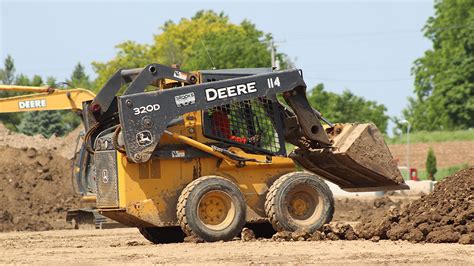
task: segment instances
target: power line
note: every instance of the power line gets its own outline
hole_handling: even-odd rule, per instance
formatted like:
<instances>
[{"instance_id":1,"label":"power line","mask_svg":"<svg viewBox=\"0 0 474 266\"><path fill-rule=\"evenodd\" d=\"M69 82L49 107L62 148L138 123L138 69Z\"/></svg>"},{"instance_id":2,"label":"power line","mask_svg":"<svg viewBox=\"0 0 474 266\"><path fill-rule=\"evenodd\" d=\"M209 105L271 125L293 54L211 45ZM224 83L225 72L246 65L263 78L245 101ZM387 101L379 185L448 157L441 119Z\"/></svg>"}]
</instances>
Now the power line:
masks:
<instances>
[{"instance_id":1,"label":"power line","mask_svg":"<svg viewBox=\"0 0 474 266\"><path fill-rule=\"evenodd\" d=\"M315 36L328 38L333 37L348 37L353 36L357 37L368 36L394 35L414 34L418 34L424 31L424 29L416 29L418 30L410 29L405 29L403 30L384 31L368 32L357 32L335 33L322 33L312 32L312 34L308 34L308 32L294 33L292 34L298 35L302 35L306 37L315 35ZM474 29L474 23L467 23L467 24L447 26L445 27L431 27L432 30L446 30L464 28L469 28Z\"/></svg>"},{"instance_id":2,"label":"power line","mask_svg":"<svg viewBox=\"0 0 474 266\"><path fill-rule=\"evenodd\" d=\"M209 53L207 48L202 39L199 37L200 40L202 45L204 48L208 57L210 60L214 70L215 68L216 70L216 67L213 60L212 59L212 58Z\"/></svg>"},{"instance_id":3,"label":"power line","mask_svg":"<svg viewBox=\"0 0 474 266\"><path fill-rule=\"evenodd\" d=\"M354 79L340 79L324 78L316 77L312 76L304 75L304 77L310 78L322 81L337 82L365 82L369 83L384 82L393 82L406 81L410 81L413 79L409 78L404 78L384 79L358 79L360 80Z\"/></svg>"}]
</instances>

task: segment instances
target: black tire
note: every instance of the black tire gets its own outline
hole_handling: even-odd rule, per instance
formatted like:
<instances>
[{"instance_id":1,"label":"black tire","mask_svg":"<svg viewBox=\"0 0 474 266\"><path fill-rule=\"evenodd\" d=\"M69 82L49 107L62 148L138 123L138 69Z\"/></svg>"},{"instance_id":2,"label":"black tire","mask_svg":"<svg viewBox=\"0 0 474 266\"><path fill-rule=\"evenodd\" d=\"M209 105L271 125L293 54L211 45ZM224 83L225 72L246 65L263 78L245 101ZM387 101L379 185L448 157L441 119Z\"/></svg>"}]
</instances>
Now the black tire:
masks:
<instances>
[{"instance_id":1,"label":"black tire","mask_svg":"<svg viewBox=\"0 0 474 266\"><path fill-rule=\"evenodd\" d=\"M183 231L188 235L194 235L206 241L210 242L222 240L226 241L232 239L240 234L246 220L246 202L239 188L232 182L224 178L216 176L206 176L197 179L187 185L179 197L177 208L177 215L179 223Z\"/></svg>"},{"instance_id":2,"label":"black tire","mask_svg":"<svg viewBox=\"0 0 474 266\"><path fill-rule=\"evenodd\" d=\"M92 229L96 229L95 217L93 213L92 212L82 211L78 211L75 217L71 219L71 223L74 229L84 229L88 230Z\"/></svg>"},{"instance_id":3,"label":"black tire","mask_svg":"<svg viewBox=\"0 0 474 266\"><path fill-rule=\"evenodd\" d=\"M312 233L331 221L334 213L334 199L331 191L326 183L321 179L313 174L305 172L293 172L284 175L277 179L270 188L266 198L265 209L268 219L276 231L295 231L299 229L305 230Z\"/></svg>"},{"instance_id":4,"label":"black tire","mask_svg":"<svg viewBox=\"0 0 474 266\"><path fill-rule=\"evenodd\" d=\"M138 228L140 232L146 239L155 244L174 243L178 243L184 241L185 234L180 227L174 226L176 227L140 227Z\"/></svg>"}]
</instances>

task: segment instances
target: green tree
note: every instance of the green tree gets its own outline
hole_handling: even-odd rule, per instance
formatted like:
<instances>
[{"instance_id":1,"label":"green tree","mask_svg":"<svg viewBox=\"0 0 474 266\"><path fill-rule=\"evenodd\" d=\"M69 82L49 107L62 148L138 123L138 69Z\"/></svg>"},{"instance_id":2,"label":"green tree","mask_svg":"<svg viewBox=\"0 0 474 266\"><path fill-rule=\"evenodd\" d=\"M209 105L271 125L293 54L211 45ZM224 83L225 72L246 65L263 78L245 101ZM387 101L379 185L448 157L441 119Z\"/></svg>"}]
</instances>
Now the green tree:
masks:
<instances>
[{"instance_id":1,"label":"green tree","mask_svg":"<svg viewBox=\"0 0 474 266\"><path fill-rule=\"evenodd\" d=\"M40 134L47 138L53 135L63 136L67 132L67 128L63 122L61 113L57 111L38 111L34 112L26 112L18 128L19 132L28 135L35 135Z\"/></svg>"},{"instance_id":2,"label":"green tree","mask_svg":"<svg viewBox=\"0 0 474 266\"><path fill-rule=\"evenodd\" d=\"M430 147L427 155L426 164L426 170L428 174L430 179L434 181L435 179L434 175L436 174L437 170L437 162L435 154L432 148L433 147Z\"/></svg>"},{"instance_id":3,"label":"green tree","mask_svg":"<svg viewBox=\"0 0 474 266\"><path fill-rule=\"evenodd\" d=\"M414 130L446 130L470 128L474 127L474 1L435 1L435 16L429 18L424 29L424 34L433 44L432 49L426 51L423 57L416 60L412 71L415 77L415 98L409 99L409 105L403 112L403 117L410 121ZM399 122L397 128L403 128Z\"/></svg>"},{"instance_id":4,"label":"green tree","mask_svg":"<svg viewBox=\"0 0 474 266\"><path fill-rule=\"evenodd\" d=\"M15 85L28 86L32 85L31 84L31 82L27 75L21 74L19 74L15 79Z\"/></svg>"},{"instance_id":5,"label":"green tree","mask_svg":"<svg viewBox=\"0 0 474 266\"><path fill-rule=\"evenodd\" d=\"M31 86L40 86L44 85L42 77L38 75L34 75L31 81L30 87Z\"/></svg>"},{"instance_id":6,"label":"green tree","mask_svg":"<svg viewBox=\"0 0 474 266\"><path fill-rule=\"evenodd\" d=\"M15 67L13 58L9 54L4 61L4 66L0 70L0 79L2 84L9 85L14 83L15 79ZM0 121L4 126L10 130L15 130L15 125L18 125L20 123L22 115L21 113L2 113L0 116ZM11 97L20 94L16 92L5 91L0 91L0 98Z\"/></svg>"},{"instance_id":7,"label":"green tree","mask_svg":"<svg viewBox=\"0 0 474 266\"><path fill-rule=\"evenodd\" d=\"M313 107L322 113L324 117L333 122L372 122L377 125L377 126L381 132L386 133L389 117L386 113L387 109L383 104L379 104L375 101L371 101L355 95L351 92L347 90L341 94L325 91L323 84L319 84L309 92L308 100Z\"/></svg>"},{"instance_id":8,"label":"green tree","mask_svg":"<svg viewBox=\"0 0 474 266\"><path fill-rule=\"evenodd\" d=\"M66 82L74 87L86 88L90 88L90 82L88 76L85 74L83 66L79 63L78 63L75 68L71 76L71 79ZM68 110L63 110L59 111L53 111L59 113L62 118L61 121L65 128L64 133L68 133L78 127L82 122L81 118L75 113ZM46 83L49 87L58 88L60 89L55 78L53 77L48 77Z\"/></svg>"},{"instance_id":9,"label":"green tree","mask_svg":"<svg viewBox=\"0 0 474 266\"><path fill-rule=\"evenodd\" d=\"M4 68L2 69L0 69L0 79L2 82L2 84L9 85L13 83L15 75L15 69L14 62L13 58L9 55L8 55L5 60L4 63Z\"/></svg>"},{"instance_id":10,"label":"green tree","mask_svg":"<svg viewBox=\"0 0 474 266\"><path fill-rule=\"evenodd\" d=\"M58 88L58 85L56 81L56 78L55 78L51 76L49 77L47 77L46 84L48 86L52 88Z\"/></svg>"},{"instance_id":11,"label":"green tree","mask_svg":"<svg viewBox=\"0 0 474 266\"><path fill-rule=\"evenodd\" d=\"M77 88L84 88L88 89L92 87L92 85L88 75L85 73L85 69L83 65L79 62L75 67L73 73L72 72L70 79L66 82Z\"/></svg>"},{"instance_id":12,"label":"green tree","mask_svg":"<svg viewBox=\"0 0 474 266\"><path fill-rule=\"evenodd\" d=\"M115 57L107 62L92 62L94 70L98 75L96 82L96 88L100 88L118 69L141 67L154 62L166 65L178 64L185 70L194 70L218 68L270 67L271 61L269 46L271 35L263 33L247 20L242 21L239 25L230 22L228 17L222 13L218 14L212 11L198 11L191 19L183 18L177 23L168 20L161 28L161 32L155 35L153 44L141 44L131 41L127 41L116 46L119 50ZM277 58L284 62L282 68L285 68L287 56L277 52Z\"/></svg>"}]
</instances>

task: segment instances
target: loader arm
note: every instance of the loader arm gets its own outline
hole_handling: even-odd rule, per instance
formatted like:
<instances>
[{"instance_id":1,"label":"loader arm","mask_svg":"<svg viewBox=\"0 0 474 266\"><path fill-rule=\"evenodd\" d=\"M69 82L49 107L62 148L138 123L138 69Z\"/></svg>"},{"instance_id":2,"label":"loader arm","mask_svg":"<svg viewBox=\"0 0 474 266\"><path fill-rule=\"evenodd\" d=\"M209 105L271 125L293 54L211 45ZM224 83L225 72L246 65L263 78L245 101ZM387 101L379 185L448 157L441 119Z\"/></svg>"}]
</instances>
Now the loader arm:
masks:
<instances>
[{"instance_id":1,"label":"loader arm","mask_svg":"<svg viewBox=\"0 0 474 266\"><path fill-rule=\"evenodd\" d=\"M101 90L94 99L91 105L92 110L97 114L98 113L102 114L106 113L123 85L130 83L130 84L123 94L124 95L132 94L142 92L146 89L147 86L153 85L157 86L156 82L166 78L185 83L186 84L193 84L197 82L197 78L195 75L170 67L158 64L151 64L143 68L127 69L120 69L109 79Z\"/></svg>"},{"instance_id":2,"label":"loader arm","mask_svg":"<svg viewBox=\"0 0 474 266\"><path fill-rule=\"evenodd\" d=\"M309 105L306 99L306 86L299 70L288 70L217 81L152 92L137 93L118 97L118 110L120 122L122 128L127 156L132 162L141 163L148 161L156 148L168 124L175 118L186 113L219 106L235 102L248 100L258 97L274 95L278 93L289 92L285 97L288 103L297 115L304 116L303 120L299 119L303 134L311 143L313 148L320 148L331 144L315 112ZM185 97L189 99L185 106L179 100ZM291 99L303 97L304 101L292 101Z\"/></svg>"},{"instance_id":3,"label":"loader arm","mask_svg":"<svg viewBox=\"0 0 474 266\"><path fill-rule=\"evenodd\" d=\"M56 110L82 110L83 102L91 100L95 97L94 93L85 89L73 89L63 90L46 87L20 86L5 85L0 85L0 91L29 92L35 92L35 93L4 98L0 98L0 113L37 111Z\"/></svg>"},{"instance_id":4,"label":"loader arm","mask_svg":"<svg viewBox=\"0 0 474 266\"><path fill-rule=\"evenodd\" d=\"M105 129L119 124L121 132L114 137L122 140L124 151L129 161L136 163L146 163L158 148L163 134L169 134L167 128L172 120L187 113L251 100L260 97L276 99L275 95L281 93L290 108L279 107L283 110L284 139L298 147L288 157L306 169L337 184L346 191L366 191L408 189L384 141L383 136L373 124L332 124L325 120L318 111L311 107L306 97L306 85L302 76L302 71L297 69L264 73L202 83L195 85L186 78L181 79L183 86L149 92L145 92L146 87L175 74L172 69L155 63L141 69L121 70L111 80L119 75L123 77L133 73L135 78L128 81L131 83L122 96L114 97L124 83L116 82L114 86L105 86L98 95L106 95L106 100L96 97L90 107L84 108L86 120L91 118L95 125ZM324 130L320 120L324 121L330 126ZM88 127L93 134L95 127ZM105 106L109 107L103 113Z\"/></svg>"}]
</instances>

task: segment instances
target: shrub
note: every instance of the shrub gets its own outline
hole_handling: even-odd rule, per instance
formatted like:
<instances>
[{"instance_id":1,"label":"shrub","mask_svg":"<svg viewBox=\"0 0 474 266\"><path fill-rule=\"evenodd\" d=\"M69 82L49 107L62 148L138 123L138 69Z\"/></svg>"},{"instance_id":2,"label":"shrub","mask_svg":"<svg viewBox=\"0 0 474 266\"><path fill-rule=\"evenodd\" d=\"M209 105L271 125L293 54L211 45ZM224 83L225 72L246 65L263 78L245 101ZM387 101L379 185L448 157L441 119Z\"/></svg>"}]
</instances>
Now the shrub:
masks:
<instances>
[{"instance_id":1,"label":"shrub","mask_svg":"<svg viewBox=\"0 0 474 266\"><path fill-rule=\"evenodd\" d=\"M435 180L434 174L435 175L437 171L437 164L436 157L432 148L431 146L430 149L429 149L426 161L426 170L430 179L433 180Z\"/></svg>"}]
</instances>

